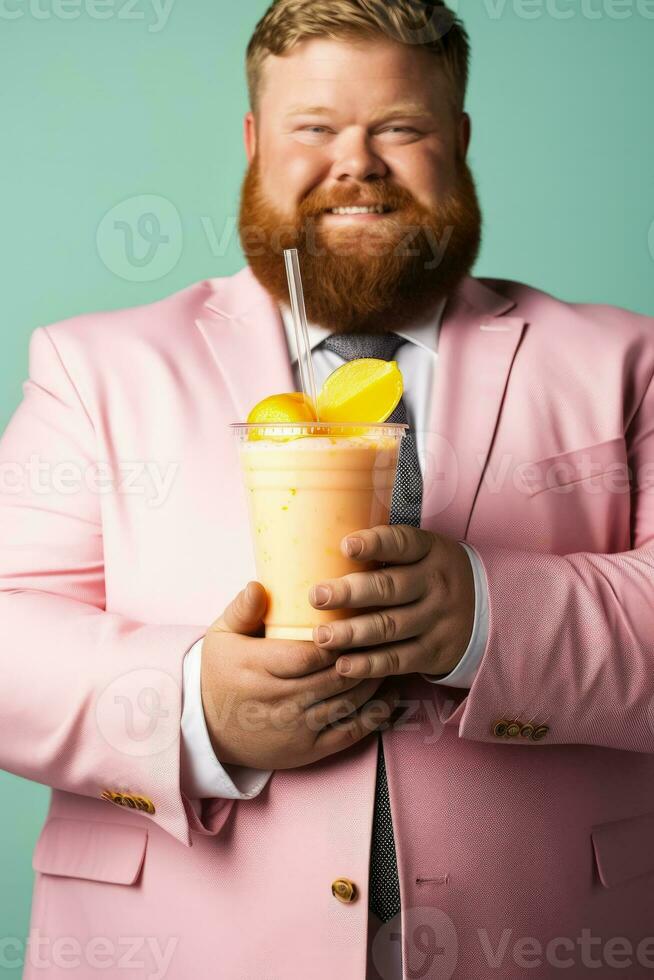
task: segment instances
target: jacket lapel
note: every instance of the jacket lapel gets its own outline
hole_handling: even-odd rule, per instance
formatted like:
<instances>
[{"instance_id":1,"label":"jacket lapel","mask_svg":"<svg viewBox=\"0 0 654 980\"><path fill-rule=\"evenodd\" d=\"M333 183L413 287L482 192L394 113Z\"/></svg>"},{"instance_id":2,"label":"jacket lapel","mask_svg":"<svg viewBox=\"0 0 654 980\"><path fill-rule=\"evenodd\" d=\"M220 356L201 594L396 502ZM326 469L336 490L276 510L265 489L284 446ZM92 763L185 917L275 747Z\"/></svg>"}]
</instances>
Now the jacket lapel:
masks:
<instances>
[{"instance_id":1,"label":"jacket lapel","mask_svg":"<svg viewBox=\"0 0 654 980\"><path fill-rule=\"evenodd\" d=\"M515 302L499 295L476 279L467 278L446 306L439 336L438 361L430 423L425 440L426 450L422 522L424 527L458 540L465 539L475 499L489 455L512 364L526 324L522 318L504 314L515 307Z\"/></svg>"},{"instance_id":2,"label":"jacket lapel","mask_svg":"<svg viewBox=\"0 0 654 980\"><path fill-rule=\"evenodd\" d=\"M253 406L269 395L294 391L295 387L282 318L278 308L271 296L256 280L248 266L235 275L220 280L220 291L214 290L204 304L201 316L195 320L221 376L234 408L234 421L245 422Z\"/></svg>"}]
</instances>

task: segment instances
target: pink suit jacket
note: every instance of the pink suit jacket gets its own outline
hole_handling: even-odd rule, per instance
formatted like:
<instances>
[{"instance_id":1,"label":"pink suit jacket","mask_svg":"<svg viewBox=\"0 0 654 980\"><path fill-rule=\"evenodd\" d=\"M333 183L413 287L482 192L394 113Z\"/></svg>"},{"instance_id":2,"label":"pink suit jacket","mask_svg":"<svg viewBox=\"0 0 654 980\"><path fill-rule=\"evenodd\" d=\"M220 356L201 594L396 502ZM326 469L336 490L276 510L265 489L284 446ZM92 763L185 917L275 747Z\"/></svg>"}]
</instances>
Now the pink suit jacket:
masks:
<instances>
[{"instance_id":1,"label":"pink suit jacket","mask_svg":"<svg viewBox=\"0 0 654 980\"><path fill-rule=\"evenodd\" d=\"M0 766L53 788L49 811L34 853L35 883L25 977L118 976L158 976L226 980L362 980L366 970L367 886L377 747L375 734L317 765L275 772L261 795L249 801L204 800L199 817L179 786L183 655L249 579L255 578L245 501L228 423L241 420L259 398L294 388L279 310L247 267L235 276L198 283L149 306L73 318L33 332L24 398L0 442L4 478L0 512L0 611L2 658ZM430 684L416 674L401 678L401 717L383 734L402 893L404 936L389 926L375 940L382 975L387 944L402 942L405 978L491 978L628 975L630 979L652 976L654 937L654 329L653 320L609 307L569 305L521 284L468 278L448 304L442 326L426 464L423 527L476 546L488 577L490 625L483 661L470 692ZM341 876L357 884L358 899L346 905L333 897L330 884ZM106 791L139 795L153 804L150 812L101 798ZM155 473L169 475L166 492L154 492Z\"/></svg>"}]
</instances>

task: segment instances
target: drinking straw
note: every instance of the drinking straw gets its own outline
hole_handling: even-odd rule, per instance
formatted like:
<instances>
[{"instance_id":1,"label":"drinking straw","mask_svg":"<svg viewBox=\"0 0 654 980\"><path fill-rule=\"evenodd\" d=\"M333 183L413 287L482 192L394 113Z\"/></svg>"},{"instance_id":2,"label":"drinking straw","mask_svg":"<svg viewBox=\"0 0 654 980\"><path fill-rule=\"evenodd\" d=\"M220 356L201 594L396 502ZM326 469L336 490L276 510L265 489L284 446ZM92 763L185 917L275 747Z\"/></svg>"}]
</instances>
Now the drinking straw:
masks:
<instances>
[{"instance_id":1,"label":"drinking straw","mask_svg":"<svg viewBox=\"0 0 654 980\"><path fill-rule=\"evenodd\" d=\"M317 392L309 338L303 290L297 249L285 249L284 254L298 355L298 360L301 384L305 396L309 397L316 411L316 417L318 421Z\"/></svg>"}]
</instances>

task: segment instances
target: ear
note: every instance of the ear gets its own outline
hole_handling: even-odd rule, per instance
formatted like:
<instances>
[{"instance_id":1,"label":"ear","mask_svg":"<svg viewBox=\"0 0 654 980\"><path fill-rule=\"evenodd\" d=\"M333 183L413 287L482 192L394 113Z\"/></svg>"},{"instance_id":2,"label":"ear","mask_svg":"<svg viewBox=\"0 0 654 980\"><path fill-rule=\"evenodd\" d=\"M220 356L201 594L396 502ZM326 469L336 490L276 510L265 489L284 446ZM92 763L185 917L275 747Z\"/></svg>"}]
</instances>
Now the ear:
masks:
<instances>
[{"instance_id":1,"label":"ear","mask_svg":"<svg viewBox=\"0 0 654 980\"><path fill-rule=\"evenodd\" d=\"M256 121L253 113L249 110L244 117L244 141L248 164L250 164L256 152Z\"/></svg>"},{"instance_id":2,"label":"ear","mask_svg":"<svg viewBox=\"0 0 654 980\"><path fill-rule=\"evenodd\" d=\"M463 112L460 117L458 125L457 140L462 159L466 159L471 137L471 119L468 113Z\"/></svg>"}]
</instances>

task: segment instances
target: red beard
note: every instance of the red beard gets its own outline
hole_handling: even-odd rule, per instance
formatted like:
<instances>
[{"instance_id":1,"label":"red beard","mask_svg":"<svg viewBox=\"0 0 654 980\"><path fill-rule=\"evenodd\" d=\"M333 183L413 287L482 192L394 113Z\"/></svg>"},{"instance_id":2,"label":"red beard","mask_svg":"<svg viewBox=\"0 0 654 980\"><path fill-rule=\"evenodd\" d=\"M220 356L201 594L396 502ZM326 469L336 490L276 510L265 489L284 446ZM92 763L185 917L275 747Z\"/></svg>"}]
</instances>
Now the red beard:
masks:
<instances>
[{"instance_id":1,"label":"red beard","mask_svg":"<svg viewBox=\"0 0 654 980\"><path fill-rule=\"evenodd\" d=\"M381 178L359 190L314 191L300 205L295 222L287 218L268 202L262 190L259 158L255 155L243 183L239 221L241 245L255 277L277 302L289 303L283 249L298 248L308 320L336 332L381 333L398 330L435 309L470 271L479 253L482 220L474 180L465 160L459 159L456 184L451 194L432 210L418 203L409 192ZM397 212L379 220L336 226L336 219L322 218L326 208L355 205L361 202L386 205Z\"/></svg>"}]
</instances>

